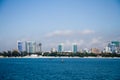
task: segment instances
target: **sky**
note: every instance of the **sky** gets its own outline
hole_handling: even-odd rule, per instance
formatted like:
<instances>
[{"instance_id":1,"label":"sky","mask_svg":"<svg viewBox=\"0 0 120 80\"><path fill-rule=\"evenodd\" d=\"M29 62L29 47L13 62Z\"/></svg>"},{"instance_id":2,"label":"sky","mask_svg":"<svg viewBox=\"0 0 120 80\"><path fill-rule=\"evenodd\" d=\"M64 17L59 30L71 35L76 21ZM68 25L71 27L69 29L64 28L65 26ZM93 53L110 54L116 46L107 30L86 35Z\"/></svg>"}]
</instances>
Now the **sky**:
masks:
<instances>
[{"instance_id":1,"label":"sky","mask_svg":"<svg viewBox=\"0 0 120 80\"><path fill-rule=\"evenodd\" d=\"M25 41L35 41L38 43L42 43L42 47L44 51L48 51L52 48L56 48L57 49L58 44L63 43L65 48L65 50L71 50L72 43L77 43L79 49L89 48L96 48L103 49L106 45L107 47L107 43L114 40L115 41L120 41L120 0L0 0L0 51L8 50L12 50L17 48L17 42L18 40Z\"/></svg>"}]
</instances>

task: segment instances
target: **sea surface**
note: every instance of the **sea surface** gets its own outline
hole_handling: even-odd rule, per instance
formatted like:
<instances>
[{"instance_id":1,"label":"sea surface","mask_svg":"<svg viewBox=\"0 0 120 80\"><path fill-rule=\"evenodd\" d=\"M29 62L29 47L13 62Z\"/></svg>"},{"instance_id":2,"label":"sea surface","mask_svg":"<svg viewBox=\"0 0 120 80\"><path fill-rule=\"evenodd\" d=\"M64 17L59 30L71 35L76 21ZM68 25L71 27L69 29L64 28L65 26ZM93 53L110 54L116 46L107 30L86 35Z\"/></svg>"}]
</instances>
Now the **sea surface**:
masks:
<instances>
[{"instance_id":1,"label":"sea surface","mask_svg":"<svg viewBox=\"0 0 120 80\"><path fill-rule=\"evenodd\" d=\"M0 80L120 80L120 59L116 58L117 59L101 58L66 58L1 58L0 61Z\"/></svg>"}]
</instances>

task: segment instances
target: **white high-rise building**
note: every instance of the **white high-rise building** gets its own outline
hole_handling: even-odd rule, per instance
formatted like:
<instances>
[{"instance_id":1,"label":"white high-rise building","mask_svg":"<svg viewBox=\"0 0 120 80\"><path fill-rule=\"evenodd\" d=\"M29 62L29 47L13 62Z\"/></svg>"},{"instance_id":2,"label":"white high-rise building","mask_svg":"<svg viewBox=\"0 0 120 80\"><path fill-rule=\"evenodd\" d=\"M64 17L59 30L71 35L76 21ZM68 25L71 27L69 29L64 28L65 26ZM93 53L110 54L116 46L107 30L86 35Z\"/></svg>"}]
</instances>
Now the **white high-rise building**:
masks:
<instances>
[{"instance_id":1,"label":"white high-rise building","mask_svg":"<svg viewBox=\"0 0 120 80\"><path fill-rule=\"evenodd\" d=\"M106 46L105 49L106 54L107 53L111 53L111 51L110 47Z\"/></svg>"},{"instance_id":2,"label":"white high-rise building","mask_svg":"<svg viewBox=\"0 0 120 80\"><path fill-rule=\"evenodd\" d=\"M36 42L34 41L27 41L25 42L26 48L27 53L35 53L36 51Z\"/></svg>"}]
</instances>

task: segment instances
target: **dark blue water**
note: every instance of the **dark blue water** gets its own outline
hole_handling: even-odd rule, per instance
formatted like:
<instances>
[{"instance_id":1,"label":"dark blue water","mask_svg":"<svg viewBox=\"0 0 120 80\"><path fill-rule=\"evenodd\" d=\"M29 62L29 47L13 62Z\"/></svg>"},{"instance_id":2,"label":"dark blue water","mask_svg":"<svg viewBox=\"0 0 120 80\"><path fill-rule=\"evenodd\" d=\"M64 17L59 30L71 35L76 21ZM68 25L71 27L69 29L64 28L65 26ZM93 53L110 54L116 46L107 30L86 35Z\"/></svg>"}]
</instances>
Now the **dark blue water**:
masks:
<instances>
[{"instance_id":1,"label":"dark blue water","mask_svg":"<svg viewBox=\"0 0 120 80\"><path fill-rule=\"evenodd\" d=\"M62 61L61 58L56 58L58 59L52 58L54 59L49 59L29 58L23 59L25 58L1 58L0 61L0 80L120 80L120 59L96 59L98 58L92 59L83 58L73 59L70 58L68 60L67 58Z\"/></svg>"}]
</instances>

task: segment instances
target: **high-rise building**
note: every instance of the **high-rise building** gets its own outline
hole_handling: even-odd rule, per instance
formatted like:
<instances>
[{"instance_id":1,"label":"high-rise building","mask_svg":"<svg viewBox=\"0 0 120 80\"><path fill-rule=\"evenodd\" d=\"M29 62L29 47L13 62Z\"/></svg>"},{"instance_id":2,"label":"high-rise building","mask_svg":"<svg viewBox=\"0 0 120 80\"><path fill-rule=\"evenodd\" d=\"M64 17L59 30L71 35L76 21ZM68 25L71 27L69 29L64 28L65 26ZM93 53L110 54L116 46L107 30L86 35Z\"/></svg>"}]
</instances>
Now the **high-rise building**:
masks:
<instances>
[{"instance_id":1,"label":"high-rise building","mask_svg":"<svg viewBox=\"0 0 120 80\"><path fill-rule=\"evenodd\" d=\"M110 41L112 42L108 43L107 47L105 48L105 52L114 53L120 53L120 42L118 41Z\"/></svg>"},{"instance_id":2,"label":"high-rise building","mask_svg":"<svg viewBox=\"0 0 120 80\"><path fill-rule=\"evenodd\" d=\"M111 54L112 53L116 53L116 45L113 43L109 43L108 46L110 49Z\"/></svg>"},{"instance_id":3,"label":"high-rise building","mask_svg":"<svg viewBox=\"0 0 120 80\"><path fill-rule=\"evenodd\" d=\"M120 51L120 42L118 41L111 41L111 43L115 45L115 53L119 53Z\"/></svg>"},{"instance_id":4,"label":"high-rise building","mask_svg":"<svg viewBox=\"0 0 120 80\"><path fill-rule=\"evenodd\" d=\"M41 54L42 50L42 43L37 44L39 45L39 51Z\"/></svg>"},{"instance_id":5,"label":"high-rise building","mask_svg":"<svg viewBox=\"0 0 120 80\"><path fill-rule=\"evenodd\" d=\"M77 44L75 42L72 46L72 51L73 53L77 53Z\"/></svg>"},{"instance_id":6,"label":"high-rise building","mask_svg":"<svg viewBox=\"0 0 120 80\"><path fill-rule=\"evenodd\" d=\"M23 50L23 42L21 41L17 41L17 50L20 52L24 51Z\"/></svg>"},{"instance_id":7,"label":"high-rise building","mask_svg":"<svg viewBox=\"0 0 120 80\"><path fill-rule=\"evenodd\" d=\"M63 52L63 43L62 43L58 45L58 52L61 52L59 53Z\"/></svg>"},{"instance_id":8,"label":"high-rise building","mask_svg":"<svg viewBox=\"0 0 120 80\"><path fill-rule=\"evenodd\" d=\"M36 42L32 41L27 41L25 42L26 48L27 53L35 53L36 51Z\"/></svg>"},{"instance_id":9,"label":"high-rise building","mask_svg":"<svg viewBox=\"0 0 120 80\"><path fill-rule=\"evenodd\" d=\"M118 41L111 41L111 43L116 45L116 47L120 47L120 42Z\"/></svg>"},{"instance_id":10,"label":"high-rise building","mask_svg":"<svg viewBox=\"0 0 120 80\"><path fill-rule=\"evenodd\" d=\"M106 46L104 52L107 53L111 53L111 51L110 47Z\"/></svg>"}]
</instances>

